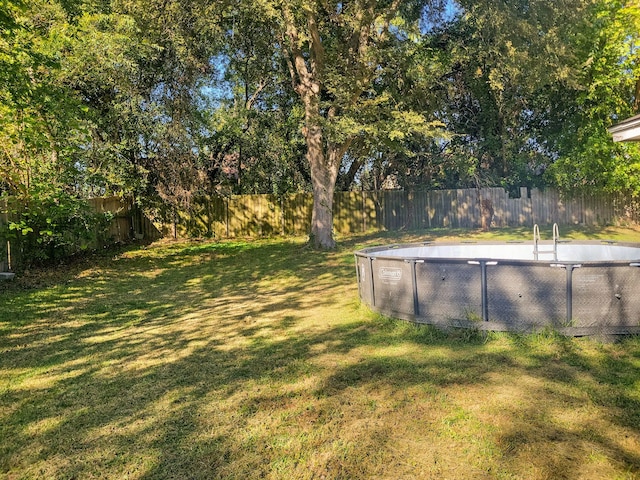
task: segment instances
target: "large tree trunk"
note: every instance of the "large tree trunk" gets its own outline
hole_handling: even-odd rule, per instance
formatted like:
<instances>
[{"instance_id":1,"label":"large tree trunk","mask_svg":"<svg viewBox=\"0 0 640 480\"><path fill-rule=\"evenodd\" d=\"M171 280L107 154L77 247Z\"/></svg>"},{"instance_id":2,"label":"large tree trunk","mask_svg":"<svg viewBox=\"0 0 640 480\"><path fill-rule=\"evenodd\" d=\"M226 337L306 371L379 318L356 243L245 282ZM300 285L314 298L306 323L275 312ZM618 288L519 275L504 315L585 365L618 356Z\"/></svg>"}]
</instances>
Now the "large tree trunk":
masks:
<instances>
[{"instance_id":1,"label":"large tree trunk","mask_svg":"<svg viewBox=\"0 0 640 480\"><path fill-rule=\"evenodd\" d=\"M333 235L333 200L335 188L334 184L321 179L331 174L321 167L318 168L326 171L314 172L313 163L312 163L313 205L310 238L310 243L316 248L329 249L334 248L336 244Z\"/></svg>"},{"instance_id":2,"label":"large tree trunk","mask_svg":"<svg viewBox=\"0 0 640 480\"><path fill-rule=\"evenodd\" d=\"M337 176L341 158L337 158L340 154L335 148L325 151L322 127L313 121L318 116L313 112L309 112L307 119L307 124L304 131L307 147L307 156L310 166L313 194L313 205L310 238L310 242L315 248L332 249L336 244L333 235L333 200Z\"/></svg>"}]
</instances>

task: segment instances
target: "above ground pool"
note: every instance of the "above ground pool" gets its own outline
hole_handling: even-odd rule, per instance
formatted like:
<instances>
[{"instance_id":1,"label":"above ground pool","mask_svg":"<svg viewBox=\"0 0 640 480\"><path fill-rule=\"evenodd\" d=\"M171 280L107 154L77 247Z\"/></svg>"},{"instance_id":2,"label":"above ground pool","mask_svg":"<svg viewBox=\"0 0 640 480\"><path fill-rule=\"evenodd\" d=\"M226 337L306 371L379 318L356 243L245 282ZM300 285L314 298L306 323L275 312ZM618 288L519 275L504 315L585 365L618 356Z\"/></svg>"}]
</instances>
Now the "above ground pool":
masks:
<instances>
[{"instance_id":1,"label":"above ground pool","mask_svg":"<svg viewBox=\"0 0 640 480\"><path fill-rule=\"evenodd\" d=\"M360 300L380 313L412 321L443 326L464 327L498 331L529 331L551 327L567 335L608 335L640 333L640 244L585 241L559 241L541 242L535 237L534 243L429 243L385 246L364 249L355 253Z\"/></svg>"}]
</instances>

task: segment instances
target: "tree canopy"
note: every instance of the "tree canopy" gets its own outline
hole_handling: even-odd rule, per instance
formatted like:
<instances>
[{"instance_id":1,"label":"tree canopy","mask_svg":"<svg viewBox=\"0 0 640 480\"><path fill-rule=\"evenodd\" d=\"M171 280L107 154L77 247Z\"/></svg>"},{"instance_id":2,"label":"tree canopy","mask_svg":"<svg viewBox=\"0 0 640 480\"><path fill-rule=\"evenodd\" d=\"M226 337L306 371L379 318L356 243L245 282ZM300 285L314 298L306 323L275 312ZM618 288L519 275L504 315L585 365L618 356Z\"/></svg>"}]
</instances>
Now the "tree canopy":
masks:
<instances>
[{"instance_id":1,"label":"tree canopy","mask_svg":"<svg viewBox=\"0 0 640 480\"><path fill-rule=\"evenodd\" d=\"M430 189L489 185L557 187L565 193L607 191L640 194L640 150L637 145L613 144L606 128L640 111L640 5L631 0L518 0L511 2L452 0L241 0L237 1L185 0L1 0L0 13L0 192L24 199L78 199L105 194L132 195L140 204L187 210L198 196L217 194L314 192L311 238L317 247L333 247L332 206L334 189Z\"/></svg>"}]
</instances>

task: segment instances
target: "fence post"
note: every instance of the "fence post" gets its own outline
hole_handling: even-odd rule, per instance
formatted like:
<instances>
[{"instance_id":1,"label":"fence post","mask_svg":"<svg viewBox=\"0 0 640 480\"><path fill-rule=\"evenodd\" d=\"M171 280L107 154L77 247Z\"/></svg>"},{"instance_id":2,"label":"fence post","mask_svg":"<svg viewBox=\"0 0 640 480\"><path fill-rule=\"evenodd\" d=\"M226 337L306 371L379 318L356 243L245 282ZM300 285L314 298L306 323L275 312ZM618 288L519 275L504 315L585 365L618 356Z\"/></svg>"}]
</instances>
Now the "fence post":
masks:
<instances>
[{"instance_id":1,"label":"fence post","mask_svg":"<svg viewBox=\"0 0 640 480\"><path fill-rule=\"evenodd\" d=\"M10 258L10 246L9 239L2 236L0 239L0 272L8 271L11 269ZM0 231L4 230L4 227L8 222L7 201L5 197L4 199L0 199Z\"/></svg>"},{"instance_id":2,"label":"fence post","mask_svg":"<svg viewBox=\"0 0 640 480\"><path fill-rule=\"evenodd\" d=\"M172 210L173 230L173 236L175 240L177 237L177 219L178 215L175 206Z\"/></svg>"},{"instance_id":3,"label":"fence post","mask_svg":"<svg viewBox=\"0 0 640 480\"><path fill-rule=\"evenodd\" d=\"M362 209L362 222L363 228L362 232L365 233L367 230L366 213L367 215L366 208L366 200L365 196L364 189L362 189L361 194L362 203L361 201Z\"/></svg>"},{"instance_id":4,"label":"fence post","mask_svg":"<svg viewBox=\"0 0 640 480\"><path fill-rule=\"evenodd\" d=\"M284 212L284 195L280 194L280 231L282 232L282 236L284 236L287 229L286 228Z\"/></svg>"},{"instance_id":5,"label":"fence post","mask_svg":"<svg viewBox=\"0 0 640 480\"><path fill-rule=\"evenodd\" d=\"M225 213L225 220L226 238L229 238L230 232L229 211L229 199L228 197L224 197Z\"/></svg>"}]
</instances>

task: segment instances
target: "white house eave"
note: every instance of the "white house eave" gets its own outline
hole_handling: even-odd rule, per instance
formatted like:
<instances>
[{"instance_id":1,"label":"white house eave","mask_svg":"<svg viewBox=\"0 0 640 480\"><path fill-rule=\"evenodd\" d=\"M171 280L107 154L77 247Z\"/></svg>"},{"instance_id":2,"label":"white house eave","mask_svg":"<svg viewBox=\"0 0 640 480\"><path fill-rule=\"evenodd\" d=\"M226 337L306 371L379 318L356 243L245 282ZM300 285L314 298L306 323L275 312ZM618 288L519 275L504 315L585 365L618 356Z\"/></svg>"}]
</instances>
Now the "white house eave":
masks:
<instances>
[{"instance_id":1,"label":"white house eave","mask_svg":"<svg viewBox=\"0 0 640 480\"><path fill-rule=\"evenodd\" d=\"M636 141L640 141L640 115L637 115L609 128L608 131L612 134L614 142Z\"/></svg>"}]
</instances>

